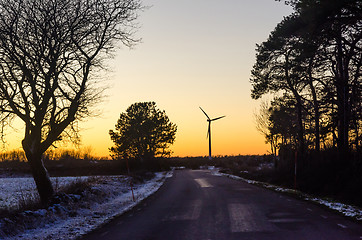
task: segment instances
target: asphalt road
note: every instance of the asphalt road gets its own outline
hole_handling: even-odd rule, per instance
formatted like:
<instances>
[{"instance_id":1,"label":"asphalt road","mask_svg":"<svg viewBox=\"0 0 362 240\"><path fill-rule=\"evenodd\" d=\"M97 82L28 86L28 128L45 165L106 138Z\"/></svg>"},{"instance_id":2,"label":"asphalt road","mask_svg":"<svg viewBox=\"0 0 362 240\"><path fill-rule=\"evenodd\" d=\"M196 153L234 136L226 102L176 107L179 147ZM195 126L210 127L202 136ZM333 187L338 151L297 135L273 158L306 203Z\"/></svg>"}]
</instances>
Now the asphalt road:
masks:
<instances>
[{"instance_id":1,"label":"asphalt road","mask_svg":"<svg viewBox=\"0 0 362 240\"><path fill-rule=\"evenodd\" d=\"M236 239L261 240L265 239L288 240L346 240L353 239L362 240L362 224L354 222L311 203L295 199L291 197L242 182L219 176L213 176L208 170L183 170L176 171L173 178L169 179L159 191L134 209L99 229L82 238L86 240L107 240L112 239L123 240L148 240L157 239L168 240L181 239L210 240Z\"/></svg>"}]
</instances>

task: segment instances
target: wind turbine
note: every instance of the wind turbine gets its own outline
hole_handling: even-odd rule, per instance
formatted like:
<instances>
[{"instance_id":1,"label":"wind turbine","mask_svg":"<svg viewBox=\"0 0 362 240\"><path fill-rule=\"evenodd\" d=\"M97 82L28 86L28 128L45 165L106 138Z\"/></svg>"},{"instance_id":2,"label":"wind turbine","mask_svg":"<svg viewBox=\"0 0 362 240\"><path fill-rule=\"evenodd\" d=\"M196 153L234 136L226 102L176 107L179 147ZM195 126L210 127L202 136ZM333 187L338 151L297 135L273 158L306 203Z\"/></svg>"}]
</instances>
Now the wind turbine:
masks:
<instances>
[{"instance_id":1,"label":"wind turbine","mask_svg":"<svg viewBox=\"0 0 362 240\"><path fill-rule=\"evenodd\" d=\"M211 152L211 122L225 117L225 116L218 117L213 119L210 119L209 117L204 110L200 107L199 107L204 114L206 115L208 123L208 127L207 138L209 138L209 157L210 161L212 159Z\"/></svg>"}]
</instances>

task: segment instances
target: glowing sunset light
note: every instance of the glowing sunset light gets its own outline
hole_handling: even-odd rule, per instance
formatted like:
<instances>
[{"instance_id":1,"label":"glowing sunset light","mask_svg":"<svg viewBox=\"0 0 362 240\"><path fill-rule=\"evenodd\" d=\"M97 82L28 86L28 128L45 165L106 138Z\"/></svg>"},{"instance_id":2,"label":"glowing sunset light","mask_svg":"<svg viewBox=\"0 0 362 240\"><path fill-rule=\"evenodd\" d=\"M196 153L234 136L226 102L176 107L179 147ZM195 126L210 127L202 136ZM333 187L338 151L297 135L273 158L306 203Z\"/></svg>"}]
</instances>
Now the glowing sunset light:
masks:
<instances>
[{"instance_id":1,"label":"glowing sunset light","mask_svg":"<svg viewBox=\"0 0 362 240\"><path fill-rule=\"evenodd\" d=\"M261 103L250 98L251 86L249 82L250 72L255 61L255 45L267 39L268 35L283 18L293 11L290 7L273 0L225 0L221 1L211 0L181 0L148 0L143 3L150 7L140 13L139 21L140 27L136 35L143 40L130 51L124 47L116 51L115 58L110 60L108 66L109 72L104 73L104 81L110 88L106 91L107 99L97 107L102 111L98 116L79 123L82 146L92 148L92 154L99 156L109 156L108 148L112 146L108 131L114 128L120 113L125 111L132 103L144 101L155 101L160 109L165 110L171 121L177 125L176 141L172 148L174 152L173 156L208 156L207 123L206 118L199 108L200 105L211 116L227 115L223 120L213 122L212 131L212 155L265 154L269 149L263 137L256 130L253 118L253 113ZM16 132L12 129L8 129L6 150L20 148L23 131ZM17 122L13 126L20 126Z\"/></svg>"}]
</instances>

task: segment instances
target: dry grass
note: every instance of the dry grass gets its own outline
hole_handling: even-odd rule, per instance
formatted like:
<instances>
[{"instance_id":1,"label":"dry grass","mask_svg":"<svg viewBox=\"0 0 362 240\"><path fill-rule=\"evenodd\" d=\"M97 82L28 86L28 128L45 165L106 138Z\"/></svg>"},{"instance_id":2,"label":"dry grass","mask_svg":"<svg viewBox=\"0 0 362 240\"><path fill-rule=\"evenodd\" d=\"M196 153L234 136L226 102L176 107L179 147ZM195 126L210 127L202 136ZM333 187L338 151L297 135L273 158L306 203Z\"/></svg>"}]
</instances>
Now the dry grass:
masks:
<instances>
[{"instance_id":1,"label":"dry grass","mask_svg":"<svg viewBox=\"0 0 362 240\"><path fill-rule=\"evenodd\" d=\"M94 193L89 194L91 186L99 180L97 177L90 177L88 178L76 178L76 180L66 185L56 184L54 185L56 193L48 205L44 206L41 203L37 193L25 191L21 191L20 197L18 203L12 209L0 209L0 239L4 238L8 236L13 236L27 229L32 229L36 227L42 226L57 219L71 216L76 213L76 209L78 209L82 201L91 198L91 196L96 197Z\"/></svg>"}]
</instances>

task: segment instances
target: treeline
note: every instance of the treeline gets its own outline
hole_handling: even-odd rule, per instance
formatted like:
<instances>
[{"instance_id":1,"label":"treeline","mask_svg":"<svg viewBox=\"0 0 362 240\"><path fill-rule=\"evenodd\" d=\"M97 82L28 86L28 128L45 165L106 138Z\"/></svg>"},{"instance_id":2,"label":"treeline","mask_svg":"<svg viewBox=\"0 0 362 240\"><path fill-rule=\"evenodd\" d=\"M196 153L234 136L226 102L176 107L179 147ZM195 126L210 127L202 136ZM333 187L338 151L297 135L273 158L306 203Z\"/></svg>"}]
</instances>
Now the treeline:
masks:
<instances>
[{"instance_id":1,"label":"treeline","mask_svg":"<svg viewBox=\"0 0 362 240\"><path fill-rule=\"evenodd\" d=\"M92 155L90 148L84 148L80 149L50 149L45 152L42 157L42 161L47 168L50 176L73 176L96 175L102 175L119 174L123 171L120 163L112 161ZM31 170L26 158L23 150L14 150L10 151L5 151L0 153L0 174L10 175L17 174L31 174Z\"/></svg>"},{"instance_id":2,"label":"treeline","mask_svg":"<svg viewBox=\"0 0 362 240\"><path fill-rule=\"evenodd\" d=\"M82 152L72 150L68 151L60 151L59 154L64 153L59 157L49 158L45 154L44 163L49 171L50 176L75 176L98 175L117 175L121 174L125 175L129 174L128 167L131 175L136 175L144 172L163 171L168 171L174 168L198 169L203 168L207 168L207 166L213 166L218 167L230 173L237 175L241 172L246 172L255 173L263 165L272 163L273 159L272 155L261 155L215 156L211 161L207 156L191 157L172 157L170 158L156 157L142 161L138 159L129 159L128 162L123 159L111 160L100 159L96 157L82 158ZM18 173L31 174L30 168L26 162L23 151L11 151L0 154L1 157L8 156L16 156L13 158L9 158L0 162L0 173Z\"/></svg>"},{"instance_id":3,"label":"treeline","mask_svg":"<svg viewBox=\"0 0 362 240\"><path fill-rule=\"evenodd\" d=\"M306 184L309 188L315 184L325 187L327 183L331 184L338 183L341 189L350 186L362 186L362 156L361 152L362 114L362 99L361 95L362 87L362 2L357 0L293 0L287 2L292 5L295 11L276 26L266 41L257 46L256 62L253 67L251 80L252 88L252 98L258 99L267 94L273 95L273 100L269 103L264 103L261 108L260 113L256 116L257 126L270 144L272 153L279 156L278 167L291 170L297 161L297 169L301 185Z\"/></svg>"},{"instance_id":4,"label":"treeline","mask_svg":"<svg viewBox=\"0 0 362 240\"><path fill-rule=\"evenodd\" d=\"M74 149L48 149L42 156L43 160L50 161L73 160L104 160L104 159L97 157L92 154L92 150L90 147L86 148ZM9 151L6 151L0 152L0 162L9 161L14 161L25 162L26 158L25 154L23 150L13 150Z\"/></svg>"}]
</instances>

